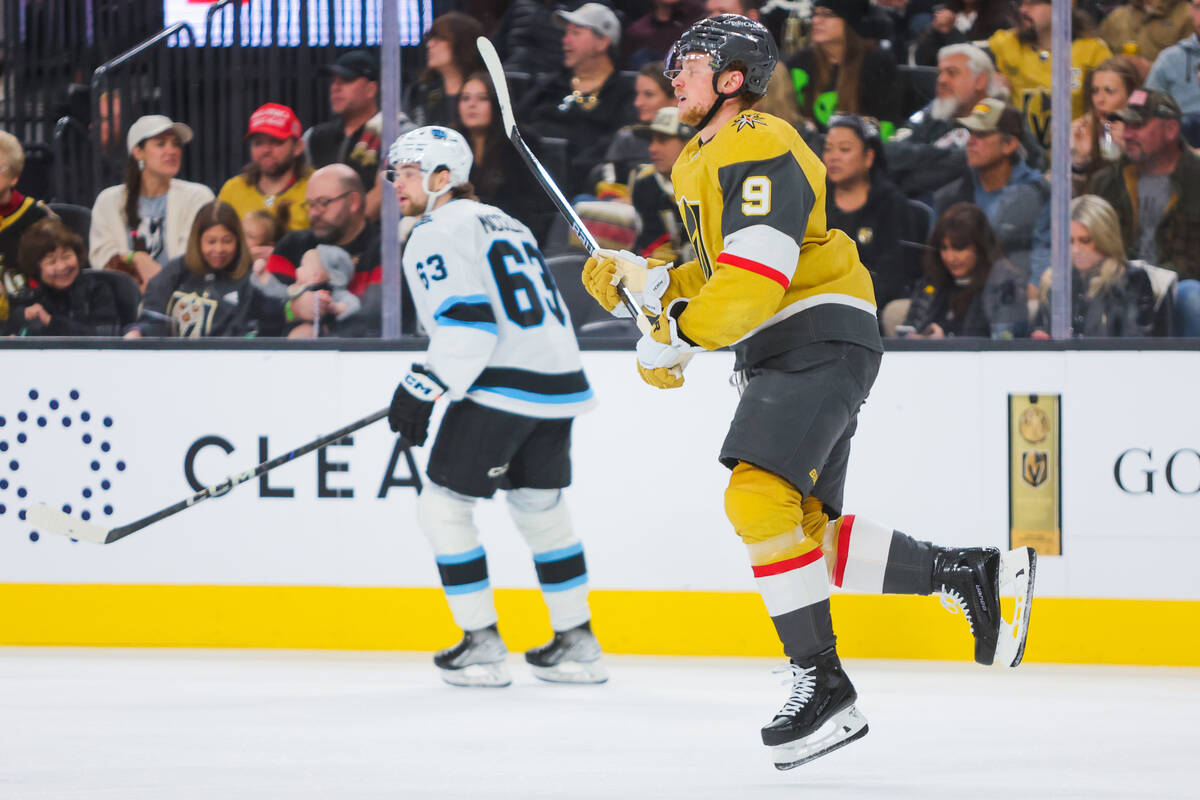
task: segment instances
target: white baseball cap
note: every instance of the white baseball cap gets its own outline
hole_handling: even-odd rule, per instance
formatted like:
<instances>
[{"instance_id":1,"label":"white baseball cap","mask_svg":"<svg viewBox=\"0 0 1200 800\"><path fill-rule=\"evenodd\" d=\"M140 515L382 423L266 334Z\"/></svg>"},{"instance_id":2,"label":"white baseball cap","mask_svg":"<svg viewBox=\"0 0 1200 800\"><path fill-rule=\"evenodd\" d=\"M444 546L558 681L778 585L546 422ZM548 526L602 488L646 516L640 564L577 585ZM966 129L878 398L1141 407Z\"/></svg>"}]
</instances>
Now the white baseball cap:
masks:
<instances>
[{"instance_id":1,"label":"white baseball cap","mask_svg":"<svg viewBox=\"0 0 1200 800\"><path fill-rule=\"evenodd\" d=\"M588 28L600 36L608 37L614 46L620 43L621 29L620 23L614 11L606 6L595 2L588 2L571 12L559 10L555 14L555 22L560 27L565 27L565 22Z\"/></svg>"},{"instance_id":2,"label":"white baseball cap","mask_svg":"<svg viewBox=\"0 0 1200 800\"><path fill-rule=\"evenodd\" d=\"M136 120L130 128L127 134L127 150L131 155L134 148L146 140L168 131L173 131L179 139L181 144L187 144L193 137L193 132L190 127L182 123L175 122L163 115L147 115Z\"/></svg>"}]
</instances>

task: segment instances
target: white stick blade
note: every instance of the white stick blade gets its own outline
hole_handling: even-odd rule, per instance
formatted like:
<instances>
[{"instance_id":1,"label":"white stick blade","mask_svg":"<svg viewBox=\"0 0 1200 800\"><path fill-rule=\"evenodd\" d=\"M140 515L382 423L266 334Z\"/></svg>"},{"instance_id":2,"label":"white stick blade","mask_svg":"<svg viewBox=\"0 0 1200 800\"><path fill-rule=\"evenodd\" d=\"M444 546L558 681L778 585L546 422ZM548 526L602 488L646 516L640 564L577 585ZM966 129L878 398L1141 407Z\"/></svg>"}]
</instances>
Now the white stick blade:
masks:
<instances>
[{"instance_id":1,"label":"white stick blade","mask_svg":"<svg viewBox=\"0 0 1200 800\"><path fill-rule=\"evenodd\" d=\"M490 40L485 37L479 36L476 41L477 48L494 85L498 103L501 110L505 131L510 136L516 128L515 118L502 63L496 50Z\"/></svg>"},{"instance_id":2,"label":"white stick blade","mask_svg":"<svg viewBox=\"0 0 1200 800\"><path fill-rule=\"evenodd\" d=\"M33 505L27 512L27 520L40 530L80 540L102 544L106 543L109 530L98 525L75 518L57 509L39 503Z\"/></svg>"}]
</instances>

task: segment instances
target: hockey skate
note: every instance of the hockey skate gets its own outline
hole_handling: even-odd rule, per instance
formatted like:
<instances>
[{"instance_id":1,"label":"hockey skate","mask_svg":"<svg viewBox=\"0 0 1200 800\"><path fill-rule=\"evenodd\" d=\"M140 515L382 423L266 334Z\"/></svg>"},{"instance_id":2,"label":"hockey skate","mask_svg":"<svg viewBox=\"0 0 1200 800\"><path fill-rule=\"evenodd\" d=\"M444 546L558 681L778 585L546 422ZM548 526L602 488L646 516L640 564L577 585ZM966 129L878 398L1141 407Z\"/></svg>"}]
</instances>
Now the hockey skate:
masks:
<instances>
[{"instance_id":1,"label":"hockey skate","mask_svg":"<svg viewBox=\"0 0 1200 800\"><path fill-rule=\"evenodd\" d=\"M591 630L589 621L565 631L556 631L551 641L544 645L527 651L525 657L536 677L549 682L597 684L607 682L607 673L601 658L600 645Z\"/></svg>"},{"instance_id":2,"label":"hockey skate","mask_svg":"<svg viewBox=\"0 0 1200 800\"><path fill-rule=\"evenodd\" d=\"M769 747L777 770L786 770L794 768L835 750L865 736L869 729L866 718L855 708L857 694L841 665L833 647L800 662L794 659L787 665L772 671L789 675L784 684L791 684L791 695L771 722L762 728L762 740Z\"/></svg>"},{"instance_id":3,"label":"hockey skate","mask_svg":"<svg viewBox=\"0 0 1200 800\"><path fill-rule=\"evenodd\" d=\"M472 631L465 631L463 639L455 646L436 653L432 659L443 680L450 684L458 686L503 687L511 685L511 678L506 664L507 648L498 633L497 626L493 626Z\"/></svg>"},{"instance_id":4,"label":"hockey skate","mask_svg":"<svg viewBox=\"0 0 1200 800\"><path fill-rule=\"evenodd\" d=\"M975 661L983 665L1000 664L1014 668L1022 661L1028 630L1036 570L1036 551L1024 546L1002 554L995 548L941 549L935 557L933 581L936 592L940 594L943 606L952 613L962 613L966 618L975 642ZM1011 622L1003 618L1000 602L1000 590L1010 586L1015 594L1014 614Z\"/></svg>"}]
</instances>

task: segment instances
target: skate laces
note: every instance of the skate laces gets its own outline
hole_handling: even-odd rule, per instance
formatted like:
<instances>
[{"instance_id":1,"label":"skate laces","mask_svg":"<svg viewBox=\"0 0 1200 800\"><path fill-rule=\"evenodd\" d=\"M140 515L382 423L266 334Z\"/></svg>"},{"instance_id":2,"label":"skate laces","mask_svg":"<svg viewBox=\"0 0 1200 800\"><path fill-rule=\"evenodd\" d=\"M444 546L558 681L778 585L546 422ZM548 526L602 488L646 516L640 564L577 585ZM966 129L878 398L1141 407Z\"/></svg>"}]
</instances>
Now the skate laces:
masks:
<instances>
[{"instance_id":1,"label":"skate laces","mask_svg":"<svg viewBox=\"0 0 1200 800\"><path fill-rule=\"evenodd\" d=\"M776 716L790 716L796 714L812 698L816 683L816 666L804 667L790 663L773 669L771 674L785 674L789 676L782 681L782 685L791 685L791 694Z\"/></svg>"},{"instance_id":2,"label":"skate laces","mask_svg":"<svg viewBox=\"0 0 1200 800\"><path fill-rule=\"evenodd\" d=\"M961 613L965 616L972 634L974 630L974 625L970 610L966 603L964 598L958 590L947 586L943 584L939 593L941 603L946 610L953 614Z\"/></svg>"}]
</instances>

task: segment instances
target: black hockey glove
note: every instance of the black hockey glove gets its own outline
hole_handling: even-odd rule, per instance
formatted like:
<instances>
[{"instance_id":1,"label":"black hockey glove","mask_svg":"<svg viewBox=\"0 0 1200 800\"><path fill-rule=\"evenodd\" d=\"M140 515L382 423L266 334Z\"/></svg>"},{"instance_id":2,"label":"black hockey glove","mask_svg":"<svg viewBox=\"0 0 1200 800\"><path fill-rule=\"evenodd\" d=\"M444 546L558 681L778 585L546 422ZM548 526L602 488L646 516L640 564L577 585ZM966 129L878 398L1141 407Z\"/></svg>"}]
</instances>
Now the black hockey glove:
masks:
<instances>
[{"instance_id":1,"label":"black hockey glove","mask_svg":"<svg viewBox=\"0 0 1200 800\"><path fill-rule=\"evenodd\" d=\"M426 442L429 422L435 402L448 388L431 372L421 365L413 364L411 370L401 381L394 393L388 415L389 424L392 430L400 434L410 443L415 446L422 446Z\"/></svg>"}]
</instances>

